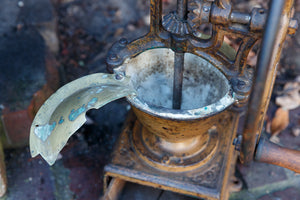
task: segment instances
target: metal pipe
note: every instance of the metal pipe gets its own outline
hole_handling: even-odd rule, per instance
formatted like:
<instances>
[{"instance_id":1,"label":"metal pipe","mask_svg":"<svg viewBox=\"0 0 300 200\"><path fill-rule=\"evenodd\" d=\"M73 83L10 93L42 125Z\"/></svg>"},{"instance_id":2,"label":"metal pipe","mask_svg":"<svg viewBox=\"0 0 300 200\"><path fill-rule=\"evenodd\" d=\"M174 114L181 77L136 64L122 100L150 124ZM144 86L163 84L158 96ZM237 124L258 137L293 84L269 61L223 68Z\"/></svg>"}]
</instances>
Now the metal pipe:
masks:
<instances>
[{"instance_id":1,"label":"metal pipe","mask_svg":"<svg viewBox=\"0 0 300 200\"><path fill-rule=\"evenodd\" d=\"M234 23L249 24L251 19L251 15L250 15L247 13L236 12L232 12L230 16L230 20L233 24Z\"/></svg>"},{"instance_id":2,"label":"metal pipe","mask_svg":"<svg viewBox=\"0 0 300 200\"><path fill-rule=\"evenodd\" d=\"M180 52L175 52L174 63L174 70L173 89L173 109L179 109L181 108L182 96L183 73L184 67L184 53ZM177 16L179 19L180 20L186 20L187 10L187 0L177 0Z\"/></svg>"},{"instance_id":3,"label":"metal pipe","mask_svg":"<svg viewBox=\"0 0 300 200\"><path fill-rule=\"evenodd\" d=\"M162 0L150 0L150 32L155 33L159 33L162 21Z\"/></svg>"},{"instance_id":4,"label":"metal pipe","mask_svg":"<svg viewBox=\"0 0 300 200\"><path fill-rule=\"evenodd\" d=\"M181 20L182 20L186 19L187 9L187 0L177 0L177 17Z\"/></svg>"},{"instance_id":5,"label":"metal pipe","mask_svg":"<svg viewBox=\"0 0 300 200\"><path fill-rule=\"evenodd\" d=\"M254 82L250 98L244 127L243 138L240 157L241 162L247 164L253 160L254 152L256 145L256 135L260 135L262 128L265 114L269 103L270 97L274 82L274 78L276 74L276 67L281 53L282 45L286 35L288 27L291 7L294 0L272 0L271 2L263 38L260 52L254 78Z\"/></svg>"},{"instance_id":6,"label":"metal pipe","mask_svg":"<svg viewBox=\"0 0 300 200\"><path fill-rule=\"evenodd\" d=\"M183 78L184 60L184 53L179 53L175 52L174 65L174 71L173 90L173 109L179 109L181 108L182 96L182 86Z\"/></svg>"}]
</instances>

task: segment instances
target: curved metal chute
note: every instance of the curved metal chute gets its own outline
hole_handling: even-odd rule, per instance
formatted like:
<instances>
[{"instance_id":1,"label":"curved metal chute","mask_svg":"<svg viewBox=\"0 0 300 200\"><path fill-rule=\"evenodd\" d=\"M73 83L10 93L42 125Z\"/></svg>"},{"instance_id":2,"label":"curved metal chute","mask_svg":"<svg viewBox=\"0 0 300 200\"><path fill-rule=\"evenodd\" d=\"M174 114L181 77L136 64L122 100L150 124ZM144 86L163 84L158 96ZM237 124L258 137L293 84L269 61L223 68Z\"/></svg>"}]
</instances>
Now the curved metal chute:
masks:
<instances>
[{"instance_id":1,"label":"curved metal chute","mask_svg":"<svg viewBox=\"0 0 300 200\"><path fill-rule=\"evenodd\" d=\"M53 165L60 151L64 147L68 140L86 121L85 114L89 109L97 109L114 100L130 95L134 95L135 91L129 83L130 79L124 76L121 80L117 80L113 74L98 73L83 77L69 83L62 87L47 100L42 106L38 112L32 124L30 131L30 149L32 157L36 156L39 154L47 161L49 165Z\"/></svg>"}]
</instances>

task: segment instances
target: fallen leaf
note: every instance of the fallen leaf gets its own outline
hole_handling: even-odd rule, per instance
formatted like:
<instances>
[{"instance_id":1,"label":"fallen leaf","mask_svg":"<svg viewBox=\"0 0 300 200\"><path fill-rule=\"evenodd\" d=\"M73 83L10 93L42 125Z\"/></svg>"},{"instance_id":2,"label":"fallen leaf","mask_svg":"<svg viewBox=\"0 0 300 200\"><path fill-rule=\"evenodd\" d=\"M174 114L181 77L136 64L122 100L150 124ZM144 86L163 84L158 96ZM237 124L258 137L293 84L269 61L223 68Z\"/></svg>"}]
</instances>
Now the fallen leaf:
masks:
<instances>
[{"instance_id":1,"label":"fallen leaf","mask_svg":"<svg viewBox=\"0 0 300 200\"><path fill-rule=\"evenodd\" d=\"M294 127L292 130L292 134L296 137L300 135L300 127Z\"/></svg>"},{"instance_id":2,"label":"fallen leaf","mask_svg":"<svg viewBox=\"0 0 300 200\"><path fill-rule=\"evenodd\" d=\"M282 90L283 95L281 96L276 97L276 104L286 110L291 110L296 108L300 106L300 82L296 80L296 82L289 82L285 84L283 91Z\"/></svg>"},{"instance_id":3,"label":"fallen leaf","mask_svg":"<svg viewBox=\"0 0 300 200\"><path fill-rule=\"evenodd\" d=\"M274 135L270 137L270 141L276 144L279 144L280 142L280 138L276 135Z\"/></svg>"},{"instance_id":4,"label":"fallen leaf","mask_svg":"<svg viewBox=\"0 0 300 200\"><path fill-rule=\"evenodd\" d=\"M124 32L124 28L118 28L115 32L114 37L118 37L121 36Z\"/></svg>"},{"instance_id":5,"label":"fallen leaf","mask_svg":"<svg viewBox=\"0 0 300 200\"><path fill-rule=\"evenodd\" d=\"M251 66L256 66L257 60L257 54L252 51L250 51L247 58L247 64Z\"/></svg>"},{"instance_id":6,"label":"fallen leaf","mask_svg":"<svg viewBox=\"0 0 300 200\"><path fill-rule=\"evenodd\" d=\"M230 179L228 190L229 188L230 192L238 192L242 190L243 183L240 179L235 176L232 176Z\"/></svg>"},{"instance_id":7,"label":"fallen leaf","mask_svg":"<svg viewBox=\"0 0 300 200\"><path fill-rule=\"evenodd\" d=\"M272 118L271 127L271 135L274 136L278 135L278 134L288 126L289 122L289 114L288 110L286 110L282 108L278 108L275 113L275 115L273 119Z\"/></svg>"}]
</instances>

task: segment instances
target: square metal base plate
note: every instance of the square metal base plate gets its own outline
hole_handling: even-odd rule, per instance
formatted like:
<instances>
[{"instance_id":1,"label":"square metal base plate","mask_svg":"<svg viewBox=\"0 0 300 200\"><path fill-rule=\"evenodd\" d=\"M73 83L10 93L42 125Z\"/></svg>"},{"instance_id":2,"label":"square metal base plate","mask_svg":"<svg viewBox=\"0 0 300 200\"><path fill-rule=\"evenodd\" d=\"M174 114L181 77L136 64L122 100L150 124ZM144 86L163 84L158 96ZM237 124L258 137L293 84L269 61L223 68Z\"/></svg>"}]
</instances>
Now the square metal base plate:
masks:
<instances>
[{"instance_id":1,"label":"square metal base plate","mask_svg":"<svg viewBox=\"0 0 300 200\"><path fill-rule=\"evenodd\" d=\"M133 147L132 148L131 137L134 123L139 123L134 115L130 114L127 120L126 125L118 140L113 154L111 163L105 166L104 190L106 190L111 178L118 178L123 180L157 188L171 191L197 197L208 199L228 199L228 183L234 169L236 157L232 143L238 120L236 114L228 111L224 116L222 122L218 123L217 128L219 140L217 151L211 160L199 168L185 172L173 172L163 171L150 166L139 158Z\"/></svg>"}]
</instances>

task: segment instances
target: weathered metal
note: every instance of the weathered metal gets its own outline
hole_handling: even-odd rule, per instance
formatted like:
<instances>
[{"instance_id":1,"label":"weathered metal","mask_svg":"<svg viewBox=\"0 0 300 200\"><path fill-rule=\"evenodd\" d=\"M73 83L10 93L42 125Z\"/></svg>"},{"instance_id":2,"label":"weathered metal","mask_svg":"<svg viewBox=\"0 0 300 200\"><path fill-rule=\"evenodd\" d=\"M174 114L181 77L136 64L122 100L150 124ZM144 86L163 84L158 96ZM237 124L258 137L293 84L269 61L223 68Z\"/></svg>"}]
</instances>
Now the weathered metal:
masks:
<instances>
[{"instance_id":1,"label":"weathered metal","mask_svg":"<svg viewBox=\"0 0 300 200\"><path fill-rule=\"evenodd\" d=\"M145 53L158 48L172 49L175 53L173 96L173 108L179 109L183 102L179 99L182 95L181 90L185 90L182 82L185 78L186 59L185 55L189 53L205 59L223 74L230 83L230 87L233 92L235 100L234 105L218 113L208 112L208 116L186 117L186 112L183 108L179 110L167 109L160 105L158 109L146 100L136 101L136 99L128 98L137 119L132 120L122 133L113 155L112 163L106 167L106 181L111 177L117 177L129 181L191 195L209 199L227 199L228 193L224 192L228 185L231 161L218 160L218 155L225 157L233 156L232 147L227 141L233 142L236 126L243 107L248 104L249 96L258 95L255 91L251 93L251 88L262 87L258 89L269 95L274 79L273 70L261 74L260 64L256 69L247 65L247 57L254 44L261 39L266 22L268 10L256 8L249 14L232 11L232 7L229 0L210 1L198 0L178 1L177 12L173 12L165 16L163 20L161 16L162 10L162 0L151 0L151 14L150 31L146 36L122 46L118 43L114 44L108 55L117 55L117 59L107 59L108 70L117 74L124 74L132 76L136 74L142 74L139 65L146 69L153 68L150 72L144 73L148 76L156 71L152 66L147 64L147 56L143 57ZM282 17L284 30L278 38L274 50L269 54L264 54L267 58L271 55L273 66L278 60L282 44L287 33L294 33L297 26L295 22L290 19L290 10L292 2L288 1L285 5L285 16ZM253 159L255 145L256 134L262 130L256 126L250 127L257 132L245 131L246 139L242 141L241 136L234 141L236 150L242 149L241 155L242 162L246 153L248 161ZM213 165L224 166L225 174L218 174L218 186L214 188L200 181L196 183L189 182L189 178L194 172L205 174ZM252 118L262 121L268 102L268 96L263 95L256 99L250 105L258 105L261 100L262 105L253 112L249 109ZM234 35L242 40L237 52L223 42L225 35ZM198 31L199 26L206 23L212 24L212 35L206 35ZM253 79L262 82L263 77L267 77L265 86L252 85ZM161 61L155 65L162 66L171 65L166 55L165 62ZM148 63L155 63L159 56L154 53ZM272 41L268 40L263 49L271 50ZM280 17L278 12L273 11L273 5L270 16L276 15ZM132 64L136 61L135 70L128 70ZM222 117L228 119L222 128ZM253 77L254 72L259 73L257 80ZM213 137L212 130L216 131L217 137ZM251 149L245 152L245 145ZM183 15L187 7L188 15ZM255 113L261 113L260 117L255 116ZM180 182L176 179L173 175L180 178ZM198 149L192 148L195 143ZM247 123L249 127L255 124ZM276 31L271 33L276 36ZM160 72L160 67L155 69ZM224 151L227 147L230 151ZM223 144L225 149L220 148ZM205 152L205 156L200 154ZM232 127L230 130L225 128Z\"/></svg>"},{"instance_id":2,"label":"weathered metal","mask_svg":"<svg viewBox=\"0 0 300 200\"><path fill-rule=\"evenodd\" d=\"M284 41L288 32L292 10L293 0L280 0L276 1L272 1L268 17L260 52L254 77L255 81L252 87L252 92L249 101L248 111L246 117L243 135L243 140L242 142L240 159L242 163L248 163L252 161L254 157L254 153L261 131L262 131L264 118L267 110L275 79L277 70L277 66L280 56Z\"/></svg>"},{"instance_id":3,"label":"weathered metal","mask_svg":"<svg viewBox=\"0 0 300 200\"><path fill-rule=\"evenodd\" d=\"M239 116L239 112L234 111L233 107L242 107L246 102L251 86L251 76L253 69L246 67L246 59L251 47L259 38L262 33L249 33L243 30L235 29L234 33L242 37L245 42L237 53L228 45L223 42L224 34L232 33L232 29L219 24L213 25L213 33L211 37L206 35L195 36L187 20L178 20L178 12L167 16L161 22L161 1L151 1L151 13L150 32L145 36L122 47L119 42L114 44L107 59L108 69L117 74L127 74L132 80L138 75L143 76L159 72L175 63L166 55L169 50L162 49L172 49L178 55L176 61L180 66L184 65L182 72L183 79L204 73L196 70L200 65L193 59L194 67L188 68L192 63L182 56L190 54L203 59L223 75L229 84L235 100L226 107L223 101L222 110L216 111L212 110L214 104L188 111L183 109L177 110L152 106L151 102L143 103L145 99L139 101L135 98L128 98L138 119L128 124L121 136L113 155L112 163L105 168L107 181L110 177L116 177L129 181L191 195L211 199L228 199L228 184L232 171L232 164L235 160L234 152L232 143ZM221 78L207 74L206 76L211 78L211 83L218 85L225 85L220 82ZM134 84L137 90L143 80ZM235 104L231 109L223 110L233 103ZM118 59L110 59L112 54ZM204 11L209 13L205 6ZM185 73L191 70L190 75ZM148 90L157 89L157 86ZM149 70L142 73L143 69ZM175 75L181 74L180 70ZM243 87L240 86L243 81Z\"/></svg>"},{"instance_id":4,"label":"weathered metal","mask_svg":"<svg viewBox=\"0 0 300 200\"><path fill-rule=\"evenodd\" d=\"M200 162L196 161L198 166L185 164L185 167L179 167L185 163L173 163L172 158L166 155L159 161L154 162L148 158L160 157L157 155L153 155L144 145L142 140L132 140L132 137L142 137L143 131L147 131L136 118L132 112L129 116L125 128L121 134L113 152L111 163L105 167L105 191L108 191L109 180L112 178L119 178L127 181L157 188L208 199L228 199L228 181L233 172L233 166L236 159L235 153L233 147L230 143L232 142L233 134L236 129L236 124L238 119L234 112L227 111L220 114L222 119L215 128L211 130L210 134L216 134L218 143L212 158L212 154L208 157L204 155L207 159L200 159ZM201 153L205 153L204 149Z\"/></svg>"},{"instance_id":5,"label":"weathered metal","mask_svg":"<svg viewBox=\"0 0 300 200\"><path fill-rule=\"evenodd\" d=\"M30 143L33 148L32 155L42 154L52 165L56 156L72 133L84 123L84 113L91 108L99 108L103 103L96 103L103 85L103 77L112 77L107 83L111 88L107 95L101 96L101 102L107 103L107 99L111 100L137 92L135 96L126 96L134 111L129 116L124 129L114 150L111 163L105 167L105 189L108 199L111 190L116 190L124 184L124 180L207 199L228 199L230 182L236 158L236 150L241 149L241 160L246 163L253 159L254 152L273 85L277 64L284 40L287 33L294 33L297 26L294 21L290 20L292 0L273 1L267 22L267 10L255 9L249 14L232 11L230 0L177 0L177 10L162 18L162 0L150 0L150 30L148 34L132 42L122 39L114 44L108 54L107 61L108 70L115 75L97 74L88 76L66 85L50 98L40 110L32 126ZM284 159L279 162L275 161L277 153L266 156L266 151L275 147L262 143L257 150L257 159L298 170L294 165L299 163ZM257 68L247 65L247 57L252 47L261 38L266 22L267 25ZM243 139L240 137L234 140L240 116L249 102L248 112ZM241 43L237 51L223 41L226 35L232 35L240 39ZM201 25L207 23L212 25L211 35L205 35L198 30ZM299 154L279 148L283 152L294 156ZM283 15L280 16L281 10L280 4L284 4ZM278 35L276 23L280 18ZM63 124L60 119L70 118ZM52 131L63 131L60 135ZM61 124L59 128L55 128L57 124ZM115 87L121 87L121 91Z\"/></svg>"},{"instance_id":6,"label":"weathered metal","mask_svg":"<svg viewBox=\"0 0 300 200\"><path fill-rule=\"evenodd\" d=\"M256 149L255 158L256 161L263 162L270 164L277 165L282 167L287 168L297 173L300 173L300 151L290 149L282 147L269 141L268 139L262 137L259 141L259 142Z\"/></svg>"},{"instance_id":7,"label":"weathered metal","mask_svg":"<svg viewBox=\"0 0 300 200\"><path fill-rule=\"evenodd\" d=\"M174 67L174 71L173 88L173 108L175 109L179 109L181 108L182 98L182 90L183 78L184 60L184 53L175 53Z\"/></svg>"},{"instance_id":8,"label":"weathered metal","mask_svg":"<svg viewBox=\"0 0 300 200\"><path fill-rule=\"evenodd\" d=\"M68 140L86 121L85 114L89 109L97 109L114 100L134 93L134 89L129 84L129 80L126 76L119 80L116 79L116 75L109 74L97 73L80 78L67 84L61 88L48 99L39 110L35 118L32 123L30 131L30 150L33 157L39 154L51 165L54 163L60 151L64 147Z\"/></svg>"}]
</instances>

